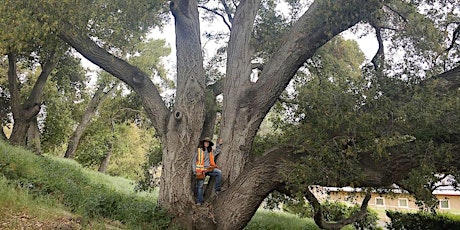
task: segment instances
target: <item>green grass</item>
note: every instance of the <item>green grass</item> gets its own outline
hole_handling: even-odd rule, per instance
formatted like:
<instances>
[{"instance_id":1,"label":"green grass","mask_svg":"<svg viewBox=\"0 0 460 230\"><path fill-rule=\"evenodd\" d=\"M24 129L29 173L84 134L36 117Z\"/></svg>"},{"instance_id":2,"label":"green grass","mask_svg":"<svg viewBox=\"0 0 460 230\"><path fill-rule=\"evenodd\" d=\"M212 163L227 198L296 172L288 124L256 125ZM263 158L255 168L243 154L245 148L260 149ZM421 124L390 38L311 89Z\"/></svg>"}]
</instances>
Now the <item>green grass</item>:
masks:
<instances>
[{"instance_id":1,"label":"green grass","mask_svg":"<svg viewBox=\"0 0 460 230\"><path fill-rule=\"evenodd\" d=\"M300 218L296 215L283 212L275 211L270 211L262 209L259 209L244 230L282 230L286 229L295 230L315 230L319 229L312 219Z\"/></svg>"},{"instance_id":2,"label":"green grass","mask_svg":"<svg viewBox=\"0 0 460 230\"><path fill-rule=\"evenodd\" d=\"M58 203L55 199L48 197L43 197L43 196L35 198L26 191L28 190L19 189L8 183L9 182L4 176L0 176L0 209L2 213L15 211L16 212L27 211L27 212L39 217L42 218L50 216L61 213L64 207Z\"/></svg>"},{"instance_id":3,"label":"green grass","mask_svg":"<svg viewBox=\"0 0 460 230\"><path fill-rule=\"evenodd\" d=\"M11 188L24 192L21 196L5 198L11 200L24 200L23 203L28 203L32 200L44 206L46 210L49 206L60 205L68 211L81 216L85 219L92 219L103 218L121 222L131 229L157 229L168 225L170 220L164 212L156 208L156 194L134 193L132 181L121 178L112 177L99 173L83 169L79 164L71 160L47 156L37 156L21 148L11 146L0 140L0 175L4 178L2 183L8 183L2 193L12 193ZM21 202L12 202L19 204Z\"/></svg>"},{"instance_id":4,"label":"green grass","mask_svg":"<svg viewBox=\"0 0 460 230\"><path fill-rule=\"evenodd\" d=\"M76 168L80 168L82 174L91 181L95 184L101 184L122 194L129 195L133 193L135 186L135 181L122 177L112 176L94 171L88 170L83 169L82 166L75 161L70 159L53 156L48 156L57 162L71 165ZM135 194L149 199L156 200L158 195L157 191L149 193L150 192L139 192Z\"/></svg>"}]
</instances>

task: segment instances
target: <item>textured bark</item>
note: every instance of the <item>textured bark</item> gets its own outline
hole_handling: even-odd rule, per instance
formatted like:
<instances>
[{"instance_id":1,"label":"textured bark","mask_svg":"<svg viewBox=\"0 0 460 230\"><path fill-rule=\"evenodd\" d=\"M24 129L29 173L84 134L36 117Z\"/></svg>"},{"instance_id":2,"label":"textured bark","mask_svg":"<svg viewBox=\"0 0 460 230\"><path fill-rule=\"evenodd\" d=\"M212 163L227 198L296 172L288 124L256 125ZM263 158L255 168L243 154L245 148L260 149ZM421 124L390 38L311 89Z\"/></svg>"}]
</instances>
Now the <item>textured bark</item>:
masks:
<instances>
[{"instance_id":1,"label":"textured bark","mask_svg":"<svg viewBox=\"0 0 460 230\"><path fill-rule=\"evenodd\" d=\"M82 135L87 126L96 113L99 106L106 98L114 92L119 84L115 84L108 92L104 93L103 91L106 86L100 85L96 91L87 108L85 112L82 117L81 121L78 125L76 129L73 133L69 141L67 149L65 153L64 157L73 159L75 157L77 148L78 148L79 142Z\"/></svg>"},{"instance_id":2,"label":"textured bark","mask_svg":"<svg viewBox=\"0 0 460 230\"><path fill-rule=\"evenodd\" d=\"M219 199L214 202L216 220L220 229L243 229L250 220L263 200L274 190L284 185L282 174L286 172L286 162L282 159L298 160L301 155L294 154L294 148L290 147L280 147L269 150L252 164L249 164L246 169L231 186L220 195Z\"/></svg>"},{"instance_id":3,"label":"textured bark","mask_svg":"<svg viewBox=\"0 0 460 230\"><path fill-rule=\"evenodd\" d=\"M162 171L162 177L160 183L160 191L158 199L158 203L163 207L171 211L179 216L186 215L189 211L190 205L194 203L195 198L191 190L191 167L193 155L196 150L203 127L205 116L205 78L201 48L198 8L195 1L179 0L170 2L170 7L175 19L176 34L177 78L177 90L175 104L168 125L167 133L162 139L163 146ZM184 225L190 226L189 218ZM208 217L205 222L211 221Z\"/></svg>"},{"instance_id":4,"label":"textured bark","mask_svg":"<svg viewBox=\"0 0 460 230\"><path fill-rule=\"evenodd\" d=\"M19 90L19 86L16 65L16 58L15 54L11 53L8 54L8 76L9 88L11 96L11 106L14 123L12 133L9 139L10 143L26 146L26 142L27 132L34 118L36 117L40 110L40 99L47 80L51 72L57 64L57 58L54 51L42 66L42 70L31 92L31 93L23 104L21 104Z\"/></svg>"},{"instance_id":5,"label":"textured bark","mask_svg":"<svg viewBox=\"0 0 460 230\"><path fill-rule=\"evenodd\" d=\"M29 127L27 133L27 147L32 150L38 155L40 155L42 152L41 148L40 133L38 127L37 117L36 117L30 122Z\"/></svg>"}]
</instances>

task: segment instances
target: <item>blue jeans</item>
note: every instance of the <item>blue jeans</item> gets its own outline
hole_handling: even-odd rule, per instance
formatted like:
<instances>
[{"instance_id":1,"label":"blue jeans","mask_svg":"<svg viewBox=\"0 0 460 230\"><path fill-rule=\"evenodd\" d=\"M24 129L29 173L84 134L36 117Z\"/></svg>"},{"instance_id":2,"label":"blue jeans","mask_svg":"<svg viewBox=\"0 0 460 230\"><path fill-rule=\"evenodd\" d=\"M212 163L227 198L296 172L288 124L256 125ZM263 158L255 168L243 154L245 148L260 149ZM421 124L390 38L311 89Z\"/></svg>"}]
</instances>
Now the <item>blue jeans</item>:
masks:
<instances>
[{"instance_id":1,"label":"blue jeans","mask_svg":"<svg viewBox=\"0 0 460 230\"><path fill-rule=\"evenodd\" d=\"M211 172L207 172L206 175L208 175L212 177L215 177L216 181L215 182L215 191L219 192L221 189L221 170L216 168L213 168L215 169ZM201 180L198 180L197 183L197 203L203 203L203 188L205 179Z\"/></svg>"}]
</instances>

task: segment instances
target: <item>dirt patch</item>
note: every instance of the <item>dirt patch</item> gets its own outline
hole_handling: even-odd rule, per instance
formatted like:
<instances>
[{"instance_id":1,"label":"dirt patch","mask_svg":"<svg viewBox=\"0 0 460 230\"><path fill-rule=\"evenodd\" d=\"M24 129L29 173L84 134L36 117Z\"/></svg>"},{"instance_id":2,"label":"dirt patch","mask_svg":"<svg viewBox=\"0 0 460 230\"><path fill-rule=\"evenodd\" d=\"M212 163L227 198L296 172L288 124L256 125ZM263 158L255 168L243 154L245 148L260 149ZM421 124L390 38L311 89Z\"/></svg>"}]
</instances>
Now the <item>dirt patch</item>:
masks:
<instances>
[{"instance_id":1,"label":"dirt patch","mask_svg":"<svg viewBox=\"0 0 460 230\"><path fill-rule=\"evenodd\" d=\"M73 230L77 230L82 229L82 227L79 220L71 217L53 217L49 219L45 220L41 220L38 218L25 213L16 213L14 214L7 214L0 219L0 229L25 229L23 230L29 229L46 230L50 229Z\"/></svg>"}]
</instances>

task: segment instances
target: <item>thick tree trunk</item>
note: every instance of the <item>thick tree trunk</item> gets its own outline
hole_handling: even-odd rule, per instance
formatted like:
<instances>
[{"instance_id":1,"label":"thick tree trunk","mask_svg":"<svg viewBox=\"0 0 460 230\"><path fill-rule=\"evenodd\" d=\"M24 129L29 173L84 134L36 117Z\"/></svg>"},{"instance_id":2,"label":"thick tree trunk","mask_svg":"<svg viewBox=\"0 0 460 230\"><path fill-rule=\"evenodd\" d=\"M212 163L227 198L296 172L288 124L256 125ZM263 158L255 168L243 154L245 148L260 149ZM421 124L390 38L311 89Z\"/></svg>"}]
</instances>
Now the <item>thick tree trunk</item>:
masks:
<instances>
[{"instance_id":1,"label":"thick tree trunk","mask_svg":"<svg viewBox=\"0 0 460 230\"><path fill-rule=\"evenodd\" d=\"M196 150L203 127L205 116L205 78L201 48L198 9L195 1L178 0L170 2L171 11L175 17L177 58L177 87L176 102L173 109L172 116L170 116L166 134L162 139L163 149L163 156L162 160L163 164L158 201L160 206L169 210L176 215L185 217L188 219L178 219L179 222L183 222L184 226L193 226L193 220L189 218L190 207L194 202L195 198L191 189L192 163L193 156Z\"/></svg>"},{"instance_id":2,"label":"thick tree trunk","mask_svg":"<svg viewBox=\"0 0 460 230\"><path fill-rule=\"evenodd\" d=\"M65 153L64 157L73 159L75 157L77 148L82 135L87 126L96 113L99 106L106 98L116 90L118 84L116 84L106 93L103 92L105 86L101 84L96 91L85 112L83 115L81 120L69 141L67 149Z\"/></svg>"}]
</instances>

